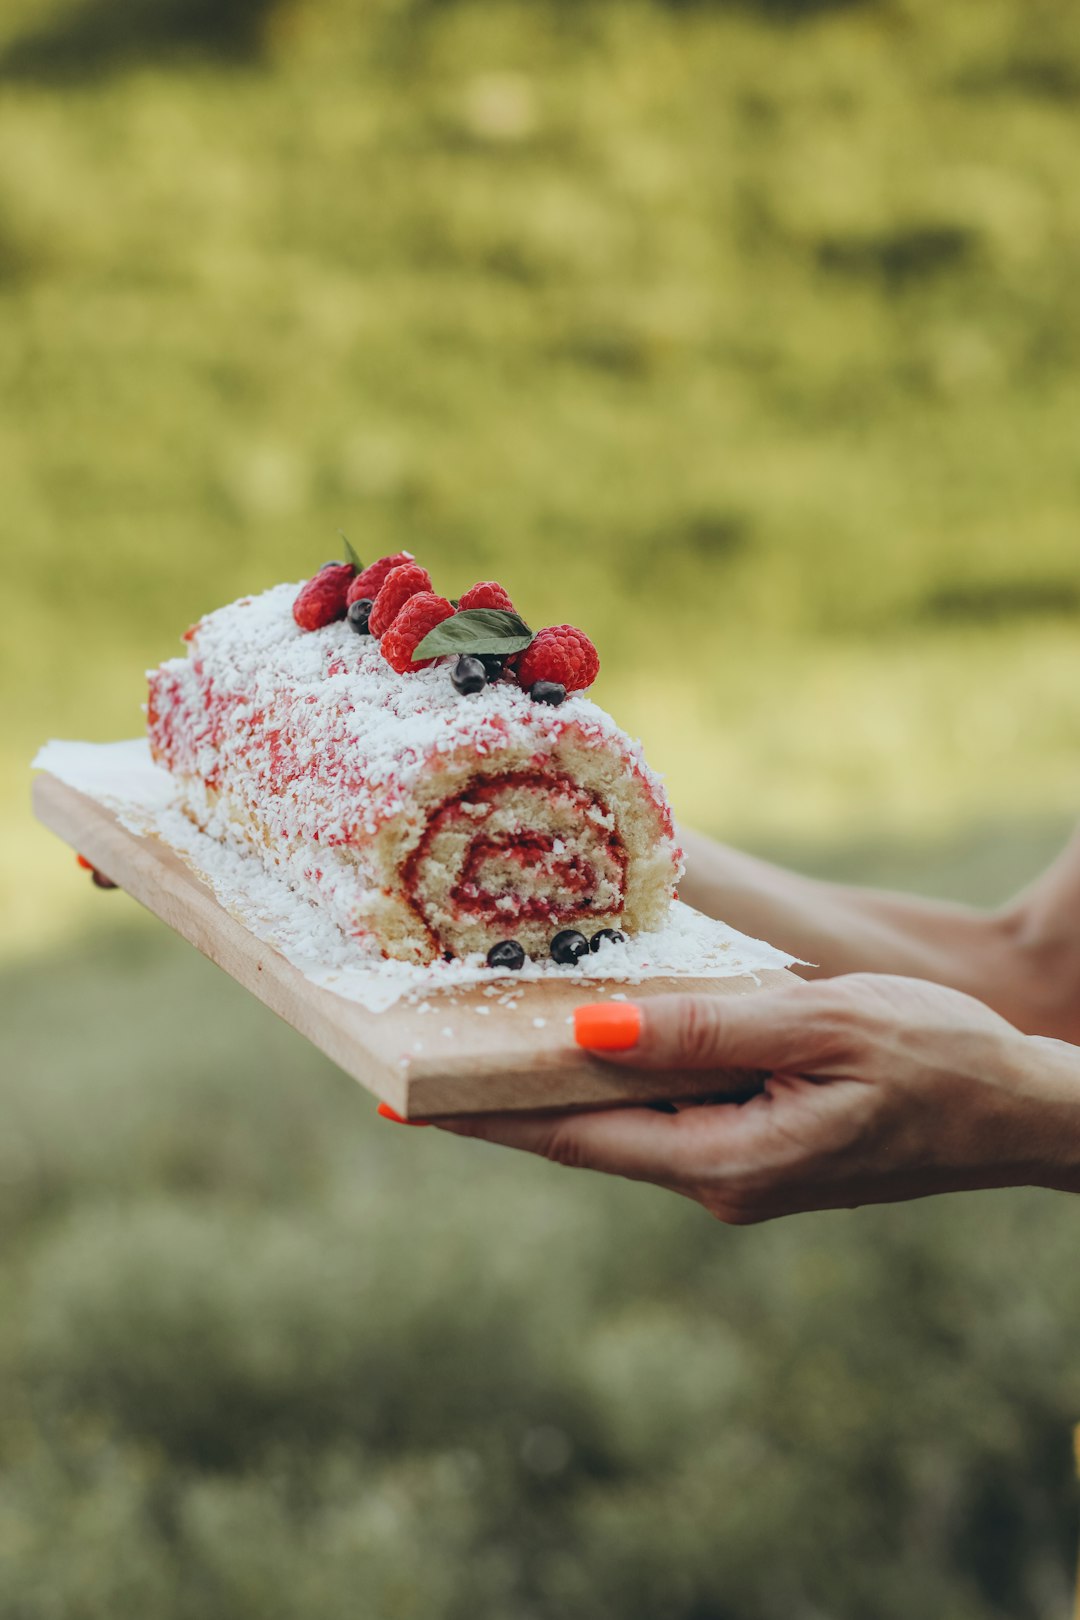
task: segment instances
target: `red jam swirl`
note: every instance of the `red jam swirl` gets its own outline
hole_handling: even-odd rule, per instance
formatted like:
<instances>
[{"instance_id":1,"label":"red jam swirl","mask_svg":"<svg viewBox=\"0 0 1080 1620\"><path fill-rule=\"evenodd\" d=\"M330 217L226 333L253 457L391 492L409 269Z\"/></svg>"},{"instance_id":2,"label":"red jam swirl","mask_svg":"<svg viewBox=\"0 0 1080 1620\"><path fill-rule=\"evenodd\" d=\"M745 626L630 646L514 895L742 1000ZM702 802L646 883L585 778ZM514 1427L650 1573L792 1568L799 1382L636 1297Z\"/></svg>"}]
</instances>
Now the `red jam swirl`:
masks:
<instances>
[{"instance_id":1,"label":"red jam swirl","mask_svg":"<svg viewBox=\"0 0 1080 1620\"><path fill-rule=\"evenodd\" d=\"M536 829L490 835L480 824L447 902L457 916L511 927L518 922L544 919L562 926L586 918L596 902L600 876L586 853L567 848L556 851L556 836ZM505 792L525 788L568 799L583 822L595 809L607 814L603 800L568 777L535 770L504 774L469 786L444 802L431 818L420 841L403 866L401 883L412 910L434 940L434 934L417 887L419 870L441 833L472 818L466 807L496 802ZM484 885L483 870L490 860L510 861L524 870L542 863L548 876L548 894L519 895L510 888L493 889ZM627 855L618 832L596 827L596 839L602 843L614 872L617 901L605 903L605 910L618 910L624 901Z\"/></svg>"}]
</instances>

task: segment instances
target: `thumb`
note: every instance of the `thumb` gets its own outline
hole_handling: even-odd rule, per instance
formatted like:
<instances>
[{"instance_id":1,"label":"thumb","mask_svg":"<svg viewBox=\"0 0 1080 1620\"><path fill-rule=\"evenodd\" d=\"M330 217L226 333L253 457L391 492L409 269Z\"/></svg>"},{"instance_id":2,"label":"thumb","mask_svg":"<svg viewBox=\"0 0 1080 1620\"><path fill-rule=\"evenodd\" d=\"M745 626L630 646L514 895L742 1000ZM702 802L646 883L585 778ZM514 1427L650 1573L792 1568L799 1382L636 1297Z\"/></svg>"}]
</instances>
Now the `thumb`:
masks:
<instances>
[{"instance_id":1,"label":"thumb","mask_svg":"<svg viewBox=\"0 0 1080 1620\"><path fill-rule=\"evenodd\" d=\"M590 1046L588 1009L580 1009L575 1028L579 1043L603 1058L645 1069L676 1071L725 1070L741 1072L813 1072L837 1053L839 1031L826 986L798 984L782 990L739 996L681 994L653 997L638 1005L637 1042L624 1050Z\"/></svg>"}]
</instances>

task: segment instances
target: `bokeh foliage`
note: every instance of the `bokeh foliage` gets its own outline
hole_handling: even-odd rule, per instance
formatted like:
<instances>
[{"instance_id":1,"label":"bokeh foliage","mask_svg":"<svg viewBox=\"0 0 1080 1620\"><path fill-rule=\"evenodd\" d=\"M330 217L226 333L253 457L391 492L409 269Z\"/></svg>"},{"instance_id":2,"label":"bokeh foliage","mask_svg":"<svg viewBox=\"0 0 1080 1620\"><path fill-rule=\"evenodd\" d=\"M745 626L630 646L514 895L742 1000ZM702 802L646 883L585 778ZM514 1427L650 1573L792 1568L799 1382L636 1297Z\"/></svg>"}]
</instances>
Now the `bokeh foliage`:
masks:
<instances>
[{"instance_id":1,"label":"bokeh foliage","mask_svg":"<svg viewBox=\"0 0 1080 1620\"><path fill-rule=\"evenodd\" d=\"M1 1620L286 1620L299 1614L370 1620L790 1620L907 1620L914 1613L968 1620L1038 1620L1064 1611L1073 1542L1068 1424L1080 1406L1074 1212L1054 1194L980 1195L729 1231L666 1193L577 1175L442 1136L380 1125L356 1088L210 966L149 926L111 934L103 917L93 960L83 947L0 981L0 1013L11 1056L0 1150L0 1559Z\"/></svg>"},{"instance_id":2,"label":"bokeh foliage","mask_svg":"<svg viewBox=\"0 0 1080 1620\"><path fill-rule=\"evenodd\" d=\"M1065 1199L1002 1194L727 1232L662 1194L568 1175L431 1134L376 1129L357 1090L207 966L86 886L25 816L26 759L46 734L116 737L138 729L139 676L208 605L317 566L343 525L365 555L409 545L451 590L497 575L537 624L571 617L595 633L605 660L598 696L644 737L684 814L744 843L786 843L820 866L994 900L1037 867L1080 797L1078 473L1080 20L1069 0L739 0L674 4L393 0L8 0L0 17L0 588L0 894L7 956L87 923L94 938L7 969L0 981L0 1620L336 1620L902 1620L1035 1620L1064 1611L1073 1539L1067 1429L1080 1408L1074 1217ZM858 862L853 839L922 840L951 832L934 857Z\"/></svg>"},{"instance_id":3,"label":"bokeh foliage","mask_svg":"<svg viewBox=\"0 0 1080 1620\"><path fill-rule=\"evenodd\" d=\"M583 621L605 656L598 696L645 739L685 815L739 841L798 836L827 842L854 830L929 836L983 816L1057 814L1075 805L1080 737L1077 419L1080 316L1073 273L1079 250L1080 23L1069 0L868 0L849 6L575 4L312 0L9 0L0 19L0 426L5 623L0 682L13 697L0 745L0 892L22 940L71 915L46 842L26 830L25 758L47 733L115 737L139 728L140 671L176 647L179 629L214 602L317 567L345 527L364 555L410 545L450 591L496 573L536 622Z\"/></svg>"}]
</instances>

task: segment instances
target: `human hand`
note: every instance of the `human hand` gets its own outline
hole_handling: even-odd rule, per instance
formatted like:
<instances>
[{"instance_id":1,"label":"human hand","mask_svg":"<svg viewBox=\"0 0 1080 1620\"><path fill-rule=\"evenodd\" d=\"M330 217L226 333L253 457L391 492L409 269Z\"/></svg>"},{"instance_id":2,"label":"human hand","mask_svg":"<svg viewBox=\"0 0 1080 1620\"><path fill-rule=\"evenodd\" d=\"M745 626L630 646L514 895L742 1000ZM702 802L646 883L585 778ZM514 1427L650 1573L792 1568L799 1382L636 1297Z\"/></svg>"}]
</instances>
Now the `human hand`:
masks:
<instances>
[{"instance_id":1,"label":"human hand","mask_svg":"<svg viewBox=\"0 0 1080 1620\"><path fill-rule=\"evenodd\" d=\"M492 1115L440 1123L444 1129L540 1154L558 1163L652 1182L695 1200L724 1222L747 1225L788 1213L907 1199L965 1189L1030 1183L1080 1192L1080 1050L1056 1041L1028 1037L971 997L926 982L878 975L855 975L736 998L679 995L577 1010L577 1039L600 1060L660 1070L716 1070L719 1091L725 1070L765 1071L761 1092L741 1102L682 1106L673 1114L633 1108L566 1114ZM623 1050L597 1050L623 1024Z\"/></svg>"},{"instance_id":2,"label":"human hand","mask_svg":"<svg viewBox=\"0 0 1080 1620\"><path fill-rule=\"evenodd\" d=\"M117 889L118 885L111 881L84 856L78 853L76 860L80 869L89 872L96 887L100 889L109 891Z\"/></svg>"}]
</instances>

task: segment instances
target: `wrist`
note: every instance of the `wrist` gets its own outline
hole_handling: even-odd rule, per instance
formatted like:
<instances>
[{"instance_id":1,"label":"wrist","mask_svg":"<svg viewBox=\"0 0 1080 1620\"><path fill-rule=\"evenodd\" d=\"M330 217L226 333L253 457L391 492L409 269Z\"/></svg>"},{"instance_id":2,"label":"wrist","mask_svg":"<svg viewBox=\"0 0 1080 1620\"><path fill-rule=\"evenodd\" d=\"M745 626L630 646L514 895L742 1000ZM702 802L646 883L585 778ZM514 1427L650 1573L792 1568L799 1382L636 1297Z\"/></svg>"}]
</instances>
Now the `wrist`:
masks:
<instances>
[{"instance_id":1,"label":"wrist","mask_svg":"<svg viewBox=\"0 0 1080 1620\"><path fill-rule=\"evenodd\" d=\"M1035 1144L1029 1184L1080 1194L1080 1048L1054 1038L1038 1036L1019 1036L1012 1058L1023 1120L1019 1133Z\"/></svg>"}]
</instances>

